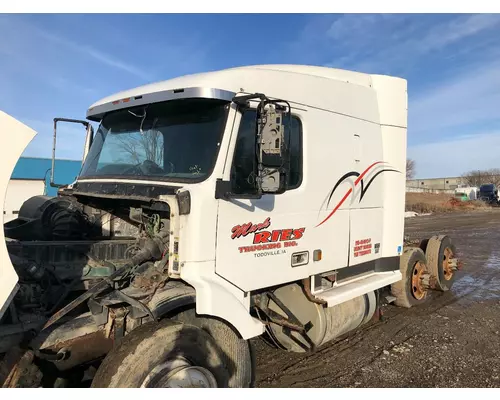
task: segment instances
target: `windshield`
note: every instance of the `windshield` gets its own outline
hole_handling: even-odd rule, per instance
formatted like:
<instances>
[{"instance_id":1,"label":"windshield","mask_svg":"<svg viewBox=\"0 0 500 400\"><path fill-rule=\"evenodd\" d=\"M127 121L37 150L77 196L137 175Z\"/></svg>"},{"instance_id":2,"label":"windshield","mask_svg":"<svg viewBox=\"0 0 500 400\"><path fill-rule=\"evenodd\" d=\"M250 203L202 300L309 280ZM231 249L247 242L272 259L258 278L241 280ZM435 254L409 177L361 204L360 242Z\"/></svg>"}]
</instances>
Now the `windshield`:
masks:
<instances>
[{"instance_id":1,"label":"windshield","mask_svg":"<svg viewBox=\"0 0 500 400\"><path fill-rule=\"evenodd\" d=\"M97 131L89 153L82 169L81 177L132 177L143 179L163 179L173 181L200 181L206 179L213 170L218 153L227 116L227 102L203 99L185 99L152 104L113 112L104 117Z\"/></svg>"}]
</instances>

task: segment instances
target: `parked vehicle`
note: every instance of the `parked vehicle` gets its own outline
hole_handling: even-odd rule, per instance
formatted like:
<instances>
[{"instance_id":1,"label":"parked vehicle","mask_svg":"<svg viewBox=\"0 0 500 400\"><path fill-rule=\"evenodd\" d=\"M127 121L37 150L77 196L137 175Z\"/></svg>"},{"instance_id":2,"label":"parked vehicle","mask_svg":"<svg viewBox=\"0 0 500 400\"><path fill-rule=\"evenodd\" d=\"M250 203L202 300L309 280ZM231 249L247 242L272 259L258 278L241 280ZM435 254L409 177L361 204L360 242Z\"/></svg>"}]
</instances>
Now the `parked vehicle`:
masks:
<instances>
[{"instance_id":1,"label":"parked vehicle","mask_svg":"<svg viewBox=\"0 0 500 400\"><path fill-rule=\"evenodd\" d=\"M453 284L459 265L454 245L447 236L434 236L411 246L404 243L405 180L407 120L407 84L405 79L318 67L290 65L244 67L186 76L121 92L97 102L88 109L87 119L100 124L95 135L89 121L65 120L84 126L87 136L81 173L73 184L60 188L56 199L38 195L25 202L16 219L4 225L7 246L2 251L0 350L3 355L4 387L79 385L83 373L98 368L92 379L92 387L250 387L255 375L249 339L263 335L284 351L308 352L378 317L381 304L388 301L409 308L427 301L431 290L447 291ZM9 172L33 133L4 116L0 126L10 132L2 134L4 170Z\"/></svg>"},{"instance_id":2,"label":"parked vehicle","mask_svg":"<svg viewBox=\"0 0 500 400\"><path fill-rule=\"evenodd\" d=\"M498 189L495 184L484 184L480 186L479 195L479 199L488 203L489 204L498 204L499 200Z\"/></svg>"},{"instance_id":3,"label":"parked vehicle","mask_svg":"<svg viewBox=\"0 0 500 400\"><path fill-rule=\"evenodd\" d=\"M476 187L464 186L460 186L455 189L455 198L459 199L462 201L466 201L477 200L478 196L478 188Z\"/></svg>"}]
</instances>

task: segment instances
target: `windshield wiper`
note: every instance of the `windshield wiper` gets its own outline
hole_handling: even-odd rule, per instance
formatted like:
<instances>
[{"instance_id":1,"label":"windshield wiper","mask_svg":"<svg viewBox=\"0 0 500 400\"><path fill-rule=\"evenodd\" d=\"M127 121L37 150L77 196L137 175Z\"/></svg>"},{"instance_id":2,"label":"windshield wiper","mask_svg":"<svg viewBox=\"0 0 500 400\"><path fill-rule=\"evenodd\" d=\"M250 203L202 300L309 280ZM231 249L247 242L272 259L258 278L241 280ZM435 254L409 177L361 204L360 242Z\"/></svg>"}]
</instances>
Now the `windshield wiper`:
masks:
<instances>
[{"instance_id":1,"label":"windshield wiper","mask_svg":"<svg viewBox=\"0 0 500 400\"><path fill-rule=\"evenodd\" d=\"M141 176L145 175L141 167L140 166L144 163L142 162L139 163L134 165L121 172L121 174L126 175L127 175L128 172L131 171L135 170L140 172L140 174L135 174L137 175L141 175Z\"/></svg>"}]
</instances>

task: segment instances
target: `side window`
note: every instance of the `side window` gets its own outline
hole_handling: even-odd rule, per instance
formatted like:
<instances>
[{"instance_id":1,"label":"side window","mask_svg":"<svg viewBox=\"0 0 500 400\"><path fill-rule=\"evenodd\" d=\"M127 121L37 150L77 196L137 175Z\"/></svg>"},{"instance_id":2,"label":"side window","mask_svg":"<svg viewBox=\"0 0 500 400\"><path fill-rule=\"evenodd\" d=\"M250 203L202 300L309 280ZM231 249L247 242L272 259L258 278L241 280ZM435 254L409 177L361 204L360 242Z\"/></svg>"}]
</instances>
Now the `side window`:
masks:
<instances>
[{"instance_id":1,"label":"side window","mask_svg":"<svg viewBox=\"0 0 500 400\"><path fill-rule=\"evenodd\" d=\"M257 168L257 162L255 144L256 120L256 110L249 110L244 112L241 119L231 172L232 191L238 194L245 193L249 193L253 190L254 186L255 173ZM290 174L288 190L299 187L302 180L302 126L300 120L296 117L292 116L292 121L291 137L288 127L290 120L288 117L284 118L285 134L285 143L290 143Z\"/></svg>"}]
</instances>

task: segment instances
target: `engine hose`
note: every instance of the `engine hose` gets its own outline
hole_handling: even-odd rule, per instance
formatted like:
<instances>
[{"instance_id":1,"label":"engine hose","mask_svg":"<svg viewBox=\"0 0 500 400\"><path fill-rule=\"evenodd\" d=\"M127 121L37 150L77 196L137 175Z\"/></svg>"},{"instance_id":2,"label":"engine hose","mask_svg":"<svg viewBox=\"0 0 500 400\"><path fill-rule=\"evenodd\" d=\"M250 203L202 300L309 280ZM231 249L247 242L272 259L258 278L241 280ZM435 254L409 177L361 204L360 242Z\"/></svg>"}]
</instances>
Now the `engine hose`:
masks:
<instances>
[{"instance_id":1,"label":"engine hose","mask_svg":"<svg viewBox=\"0 0 500 400\"><path fill-rule=\"evenodd\" d=\"M145 242L141 251L132 257L131 261L115 271L115 272L95 285L84 293L57 312L49 319L43 327L42 330L47 328L85 301L92 297L101 293L110 287L113 287L115 280L121 279L129 273L130 269L146 261L153 259L159 259L162 253L156 241L152 239Z\"/></svg>"},{"instance_id":2,"label":"engine hose","mask_svg":"<svg viewBox=\"0 0 500 400\"><path fill-rule=\"evenodd\" d=\"M50 361L61 361L65 359L68 353L68 351L67 350L63 348L56 353L53 353L43 352L37 349L34 353L35 356L40 359Z\"/></svg>"},{"instance_id":3,"label":"engine hose","mask_svg":"<svg viewBox=\"0 0 500 400\"><path fill-rule=\"evenodd\" d=\"M45 313L46 316L53 314L56 310L67 297L70 294L72 287L76 285L76 284L81 281L78 279L76 279L68 285L64 287L64 291L61 296L60 295L56 303L52 306L50 310Z\"/></svg>"},{"instance_id":4,"label":"engine hose","mask_svg":"<svg viewBox=\"0 0 500 400\"><path fill-rule=\"evenodd\" d=\"M113 274L103 280L95 285L80 296L61 309L61 310L52 315L52 316L46 323L43 327L42 330L46 329L58 320L67 314L75 308L93 296L99 294L111 286L113 286L113 280L122 274L128 272L128 270L134 266L133 264L129 263L123 266L119 269Z\"/></svg>"}]
</instances>

